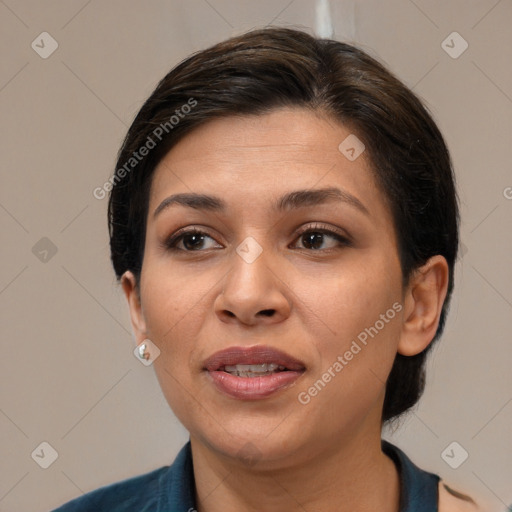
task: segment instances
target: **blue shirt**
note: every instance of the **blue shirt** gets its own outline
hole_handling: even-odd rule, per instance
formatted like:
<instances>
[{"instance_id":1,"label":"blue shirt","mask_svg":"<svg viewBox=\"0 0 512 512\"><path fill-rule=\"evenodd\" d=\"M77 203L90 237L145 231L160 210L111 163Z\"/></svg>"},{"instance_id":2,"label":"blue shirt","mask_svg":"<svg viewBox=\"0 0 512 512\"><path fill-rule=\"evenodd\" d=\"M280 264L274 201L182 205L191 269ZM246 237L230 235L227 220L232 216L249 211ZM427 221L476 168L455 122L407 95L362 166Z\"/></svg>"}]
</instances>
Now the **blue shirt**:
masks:
<instances>
[{"instance_id":1,"label":"blue shirt","mask_svg":"<svg viewBox=\"0 0 512 512\"><path fill-rule=\"evenodd\" d=\"M55 512L195 512L195 486L190 441L180 451L172 465L163 467L148 473L100 488L73 500L53 511ZM381 449L394 461L399 474L401 490L400 501L400 512L438 512L438 485L440 477L420 469L397 447L383 440Z\"/></svg>"}]
</instances>

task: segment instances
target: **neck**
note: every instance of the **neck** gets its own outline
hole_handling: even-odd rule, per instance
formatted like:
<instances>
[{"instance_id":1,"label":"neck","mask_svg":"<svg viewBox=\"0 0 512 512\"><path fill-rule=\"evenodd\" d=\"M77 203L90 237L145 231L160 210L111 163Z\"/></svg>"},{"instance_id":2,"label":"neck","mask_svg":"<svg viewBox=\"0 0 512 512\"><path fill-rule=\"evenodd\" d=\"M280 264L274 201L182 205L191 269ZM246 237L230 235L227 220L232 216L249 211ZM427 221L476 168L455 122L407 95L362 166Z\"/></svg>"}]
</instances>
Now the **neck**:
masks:
<instances>
[{"instance_id":1,"label":"neck","mask_svg":"<svg viewBox=\"0 0 512 512\"><path fill-rule=\"evenodd\" d=\"M252 466L220 456L191 435L198 512L270 512L286 510L290 512L309 510L321 510L327 512L355 512L371 510L379 510L383 512L398 512L400 491L398 475L395 465L381 450L380 430L369 439L368 432L362 432L351 440L335 447L330 444L304 456L299 463L295 455L294 462L262 467L260 463Z\"/></svg>"}]
</instances>

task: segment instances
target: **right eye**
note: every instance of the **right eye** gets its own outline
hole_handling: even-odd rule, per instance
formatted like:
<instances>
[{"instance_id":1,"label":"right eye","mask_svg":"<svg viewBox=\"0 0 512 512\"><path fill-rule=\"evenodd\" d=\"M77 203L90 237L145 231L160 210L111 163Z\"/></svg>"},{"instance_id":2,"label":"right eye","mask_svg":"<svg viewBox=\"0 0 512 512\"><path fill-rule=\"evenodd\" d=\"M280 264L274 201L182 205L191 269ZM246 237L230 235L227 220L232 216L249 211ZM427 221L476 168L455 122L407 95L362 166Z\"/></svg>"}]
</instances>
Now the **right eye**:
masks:
<instances>
[{"instance_id":1,"label":"right eye","mask_svg":"<svg viewBox=\"0 0 512 512\"><path fill-rule=\"evenodd\" d=\"M166 248L172 251L197 252L201 250L206 239L215 240L206 233L196 228L191 228L193 229L180 230L172 235L165 243ZM210 249L214 247L208 247L205 249Z\"/></svg>"}]
</instances>

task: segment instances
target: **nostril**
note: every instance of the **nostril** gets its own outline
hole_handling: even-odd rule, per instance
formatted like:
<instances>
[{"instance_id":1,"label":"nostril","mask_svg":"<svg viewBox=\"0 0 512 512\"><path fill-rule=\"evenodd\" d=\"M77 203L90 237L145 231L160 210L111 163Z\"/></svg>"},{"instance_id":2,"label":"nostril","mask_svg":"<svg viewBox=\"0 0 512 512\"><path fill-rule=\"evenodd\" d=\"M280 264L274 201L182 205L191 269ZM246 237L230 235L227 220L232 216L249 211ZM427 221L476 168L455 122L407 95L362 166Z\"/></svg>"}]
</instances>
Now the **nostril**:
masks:
<instances>
[{"instance_id":1,"label":"nostril","mask_svg":"<svg viewBox=\"0 0 512 512\"><path fill-rule=\"evenodd\" d=\"M262 310L259 314L266 316L272 316L275 312L275 310L273 309L269 309L265 310Z\"/></svg>"}]
</instances>

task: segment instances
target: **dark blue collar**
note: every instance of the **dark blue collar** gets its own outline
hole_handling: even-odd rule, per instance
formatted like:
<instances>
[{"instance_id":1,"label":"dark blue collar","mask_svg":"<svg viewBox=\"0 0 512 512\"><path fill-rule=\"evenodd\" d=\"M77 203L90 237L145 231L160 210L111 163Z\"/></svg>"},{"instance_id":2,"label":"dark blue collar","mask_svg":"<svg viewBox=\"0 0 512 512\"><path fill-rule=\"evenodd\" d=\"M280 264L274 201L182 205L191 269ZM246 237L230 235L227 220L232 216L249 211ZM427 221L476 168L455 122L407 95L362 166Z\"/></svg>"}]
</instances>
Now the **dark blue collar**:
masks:
<instances>
[{"instance_id":1,"label":"dark blue collar","mask_svg":"<svg viewBox=\"0 0 512 512\"><path fill-rule=\"evenodd\" d=\"M382 439L382 451L392 459L396 466L399 474L401 491L400 496L400 512L438 512L438 484L440 477L434 474L424 471L419 468L406 456L404 452L397 447Z\"/></svg>"},{"instance_id":2,"label":"dark blue collar","mask_svg":"<svg viewBox=\"0 0 512 512\"><path fill-rule=\"evenodd\" d=\"M391 458L395 464L399 473L401 489L400 504L400 512L438 512L438 488L439 476L419 469L399 448L388 442L383 440L382 445L383 452ZM162 493L163 501L161 511L177 511L188 512L190 508L195 509L195 488L190 441L181 450L169 470L166 492Z\"/></svg>"}]
</instances>

